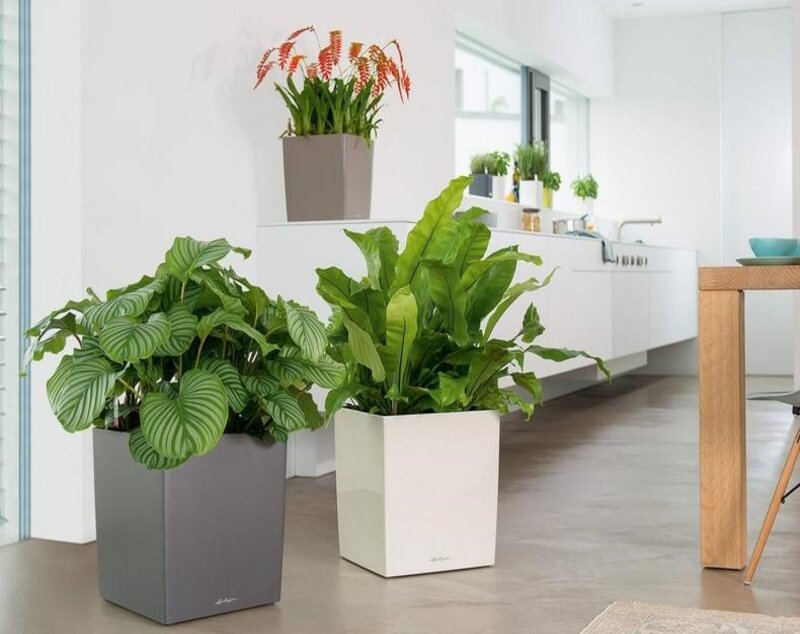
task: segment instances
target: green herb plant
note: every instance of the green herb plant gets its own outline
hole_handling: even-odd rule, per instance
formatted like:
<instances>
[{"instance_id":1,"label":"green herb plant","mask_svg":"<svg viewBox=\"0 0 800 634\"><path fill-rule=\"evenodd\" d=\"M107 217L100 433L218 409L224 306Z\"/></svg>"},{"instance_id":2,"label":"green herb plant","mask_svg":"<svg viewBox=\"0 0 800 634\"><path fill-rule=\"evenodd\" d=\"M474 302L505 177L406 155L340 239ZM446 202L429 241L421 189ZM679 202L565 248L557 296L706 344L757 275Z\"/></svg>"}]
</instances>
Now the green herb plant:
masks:
<instances>
[{"instance_id":1,"label":"green herb plant","mask_svg":"<svg viewBox=\"0 0 800 634\"><path fill-rule=\"evenodd\" d=\"M357 281L335 267L318 269L317 291L334 309L330 330L330 355L347 369L343 385L331 391L325 403L328 416L344 404L365 412L388 415L492 409L505 413L516 405L529 415L542 398L541 386L534 372L523 368L527 354L558 362L577 357L589 357L607 374L603 361L582 351L543 346L536 342L544 331L536 306L530 303L514 336L498 338L493 333L511 306L523 296L550 283L552 275L513 283L518 265L541 265L540 256L520 252L517 246L504 247L487 255L491 231L478 220L486 211L475 207L453 219L471 178L459 176L426 207L423 216L412 229L401 252L392 231L384 226L361 233L345 231L365 257L367 276ZM523 400L514 389L501 389L500 380L509 378L532 398Z\"/></svg>"},{"instance_id":2,"label":"green herb plant","mask_svg":"<svg viewBox=\"0 0 800 634\"><path fill-rule=\"evenodd\" d=\"M314 384L336 388L344 377L344 368L326 354L327 340L325 328L312 311L289 300L271 300L262 290L220 263L231 252L247 257L251 253L222 239L205 242L179 236L153 276L146 276L129 286L108 291L105 301L88 288L88 298L69 302L27 330L30 340L25 367L49 353L61 355L60 363L47 383L47 399L65 431L76 432L93 427L129 432L129 446L133 459L151 469L168 469L213 450L223 433L243 433L285 441L289 432L324 424L308 389ZM65 351L68 341L75 343L70 352Z\"/></svg>"},{"instance_id":3,"label":"green herb plant","mask_svg":"<svg viewBox=\"0 0 800 634\"><path fill-rule=\"evenodd\" d=\"M572 184L572 190L575 196L584 200L588 198L596 199L598 195L598 182L589 174L584 177L576 179Z\"/></svg>"},{"instance_id":4,"label":"green herb plant","mask_svg":"<svg viewBox=\"0 0 800 634\"><path fill-rule=\"evenodd\" d=\"M473 155L470 159L470 173L474 175L483 174L487 174L493 176L503 176L507 175L511 158L509 154L504 152L495 151L490 153L480 153Z\"/></svg>"},{"instance_id":5,"label":"green herb plant","mask_svg":"<svg viewBox=\"0 0 800 634\"><path fill-rule=\"evenodd\" d=\"M487 174L494 176L506 176L508 173L508 168L512 159L509 154L505 152L494 151L488 155L487 170Z\"/></svg>"},{"instance_id":6,"label":"green herb plant","mask_svg":"<svg viewBox=\"0 0 800 634\"><path fill-rule=\"evenodd\" d=\"M529 145L518 145L516 149L516 158L520 174L521 180L533 180L540 179L547 173L548 159L548 151L546 143L542 141L535 141Z\"/></svg>"},{"instance_id":7,"label":"green herb plant","mask_svg":"<svg viewBox=\"0 0 800 634\"><path fill-rule=\"evenodd\" d=\"M470 174L477 175L488 173L490 159L489 158L490 154L481 153L473 155L470 159Z\"/></svg>"},{"instance_id":8,"label":"green herb plant","mask_svg":"<svg viewBox=\"0 0 800 634\"><path fill-rule=\"evenodd\" d=\"M555 192L559 190L561 185L561 177L558 172L546 171L543 177L543 187L550 190Z\"/></svg>"}]
</instances>

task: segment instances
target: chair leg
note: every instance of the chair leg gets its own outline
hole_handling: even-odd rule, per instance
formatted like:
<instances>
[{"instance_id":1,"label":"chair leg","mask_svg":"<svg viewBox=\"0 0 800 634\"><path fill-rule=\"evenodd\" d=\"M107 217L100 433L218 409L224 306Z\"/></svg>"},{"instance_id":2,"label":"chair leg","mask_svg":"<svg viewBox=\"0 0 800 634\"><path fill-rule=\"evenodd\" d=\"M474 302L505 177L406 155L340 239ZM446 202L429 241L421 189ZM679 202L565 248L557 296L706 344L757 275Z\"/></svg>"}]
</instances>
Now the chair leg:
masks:
<instances>
[{"instance_id":1,"label":"chair leg","mask_svg":"<svg viewBox=\"0 0 800 634\"><path fill-rule=\"evenodd\" d=\"M800 452L800 430L798 430L775 489L758 537L754 550L744 576L744 583L749 586L754 576L772 529L786 491Z\"/></svg>"}]
</instances>

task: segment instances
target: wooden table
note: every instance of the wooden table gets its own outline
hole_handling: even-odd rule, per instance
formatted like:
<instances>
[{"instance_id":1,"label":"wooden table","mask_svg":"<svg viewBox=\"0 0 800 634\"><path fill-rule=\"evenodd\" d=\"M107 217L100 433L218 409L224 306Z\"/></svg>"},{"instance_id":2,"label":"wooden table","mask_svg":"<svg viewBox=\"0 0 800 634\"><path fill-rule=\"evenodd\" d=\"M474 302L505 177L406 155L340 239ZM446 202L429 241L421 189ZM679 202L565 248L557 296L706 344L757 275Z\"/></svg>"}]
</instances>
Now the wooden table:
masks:
<instances>
[{"instance_id":1,"label":"wooden table","mask_svg":"<svg viewBox=\"0 0 800 634\"><path fill-rule=\"evenodd\" d=\"M744 290L800 290L800 266L732 267L703 267L699 274L699 362L701 543L701 562L704 567L734 569L743 569L747 560L746 457L745 424Z\"/></svg>"}]
</instances>

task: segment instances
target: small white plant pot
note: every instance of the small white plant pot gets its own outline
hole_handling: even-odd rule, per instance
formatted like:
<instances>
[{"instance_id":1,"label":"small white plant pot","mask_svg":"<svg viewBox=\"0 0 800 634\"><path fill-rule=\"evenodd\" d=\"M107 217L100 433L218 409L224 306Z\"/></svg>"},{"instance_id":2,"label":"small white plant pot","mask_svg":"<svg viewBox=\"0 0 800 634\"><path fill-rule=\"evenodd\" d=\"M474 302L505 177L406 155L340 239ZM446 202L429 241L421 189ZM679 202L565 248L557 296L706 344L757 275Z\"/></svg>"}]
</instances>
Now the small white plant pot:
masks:
<instances>
[{"instance_id":1,"label":"small white plant pot","mask_svg":"<svg viewBox=\"0 0 800 634\"><path fill-rule=\"evenodd\" d=\"M586 198L584 199L579 199L580 202L579 207L580 213L587 214L591 216L594 212L594 198Z\"/></svg>"},{"instance_id":2,"label":"small white plant pot","mask_svg":"<svg viewBox=\"0 0 800 634\"><path fill-rule=\"evenodd\" d=\"M498 200L504 200L506 192L506 176L492 176L492 198Z\"/></svg>"},{"instance_id":3,"label":"small white plant pot","mask_svg":"<svg viewBox=\"0 0 800 634\"><path fill-rule=\"evenodd\" d=\"M541 210L542 205L543 191L543 185L542 181L536 180L521 180L519 184L519 200L520 204Z\"/></svg>"},{"instance_id":4,"label":"small white plant pot","mask_svg":"<svg viewBox=\"0 0 800 634\"><path fill-rule=\"evenodd\" d=\"M498 485L499 437L499 415L493 411L484 411L394 416L380 416L344 409L335 415L336 478L338 523L340 556L384 577L426 573L494 565L495 560Z\"/></svg>"}]
</instances>

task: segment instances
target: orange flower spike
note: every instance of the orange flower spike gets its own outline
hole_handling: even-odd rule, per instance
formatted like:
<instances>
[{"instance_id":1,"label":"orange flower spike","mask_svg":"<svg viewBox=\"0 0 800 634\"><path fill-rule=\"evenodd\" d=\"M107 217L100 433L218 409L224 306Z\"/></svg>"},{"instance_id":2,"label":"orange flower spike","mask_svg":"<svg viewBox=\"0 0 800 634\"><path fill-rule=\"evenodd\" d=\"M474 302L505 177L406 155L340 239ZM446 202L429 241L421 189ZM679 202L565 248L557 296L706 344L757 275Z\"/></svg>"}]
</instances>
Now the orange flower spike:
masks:
<instances>
[{"instance_id":1,"label":"orange flower spike","mask_svg":"<svg viewBox=\"0 0 800 634\"><path fill-rule=\"evenodd\" d=\"M333 66L338 65L341 57L342 45L342 34L341 30L335 30L329 32L329 48L331 52L332 62Z\"/></svg>"},{"instance_id":2,"label":"orange flower spike","mask_svg":"<svg viewBox=\"0 0 800 634\"><path fill-rule=\"evenodd\" d=\"M332 51L329 45L320 51L318 58L319 72L323 80L329 80L331 76L334 64Z\"/></svg>"},{"instance_id":3,"label":"orange flower spike","mask_svg":"<svg viewBox=\"0 0 800 634\"><path fill-rule=\"evenodd\" d=\"M367 51L367 55L371 62L377 65L385 56L384 52L379 45L372 44Z\"/></svg>"},{"instance_id":4,"label":"orange flower spike","mask_svg":"<svg viewBox=\"0 0 800 634\"><path fill-rule=\"evenodd\" d=\"M257 68L256 81L253 89L256 89L264 80L267 74L271 68L275 65L275 61L267 61L270 54L274 49L271 49L265 53L262 59Z\"/></svg>"},{"instance_id":5,"label":"orange flower spike","mask_svg":"<svg viewBox=\"0 0 800 634\"><path fill-rule=\"evenodd\" d=\"M367 84L370 78L369 60L365 57L359 57L357 61L358 80L356 88L360 91Z\"/></svg>"},{"instance_id":6,"label":"orange flower spike","mask_svg":"<svg viewBox=\"0 0 800 634\"><path fill-rule=\"evenodd\" d=\"M409 96L411 87L411 80L408 74L404 72L402 78L403 88L405 92L406 98Z\"/></svg>"},{"instance_id":7,"label":"orange flower spike","mask_svg":"<svg viewBox=\"0 0 800 634\"><path fill-rule=\"evenodd\" d=\"M294 55L291 59L288 65L287 70L287 74L291 75L296 71L300 63L307 56L303 55Z\"/></svg>"},{"instance_id":8,"label":"orange flower spike","mask_svg":"<svg viewBox=\"0 0 800 634\"><path fill-rule=\"evenodd\" d=\"M315 79L318 75L318 64L315 62L308 65L306 69L306 77L310 79Z\"/></svg>"},{"instance_id":9,"label":"orange flower spike","mask_svg":"<svg viewBox=\"0 0 800 634\"><path fill-rule=\"evenodd\" d=\"M283 43L279 48L279 53L278 57L279 65L281 69L286 69L286 67L294 47L294 42L290 40Z\"/></svg>"},{"instance_id":10,"label":"orange flower spike","mask_svg":"<svg viewBox=\"0 0 800 634\"><path fill-rule=\"evenodd\" d=\"M350 44L348 56L350 62L356 62L360 55L363 47L363 43L355 41Z\"/></svg>"},{"instance_id":11,"label":"orange flower spike","mask_svg":"<svg viewBox=\"0 0 800 634\"><path fill-rule=\"evenodd\" d=\"M287 41L292 41L296 39L302 34L306 32L312 32L315 30L313 25L309 25L311 26L304 27L295 31L288 36Z\"/></svg>"},{"instance_id":12,"label":"orange flower spike","mask_svg":"<svg viewBox=\"0 0 800 634\"><path fill-rule=\"evenodd\" d=\"M398 54L401 68L404 68L404 60L402 51L398 41L396 39L392 39L389 44L393 45L395 48Z\"/></svg>"}]
</instances>

